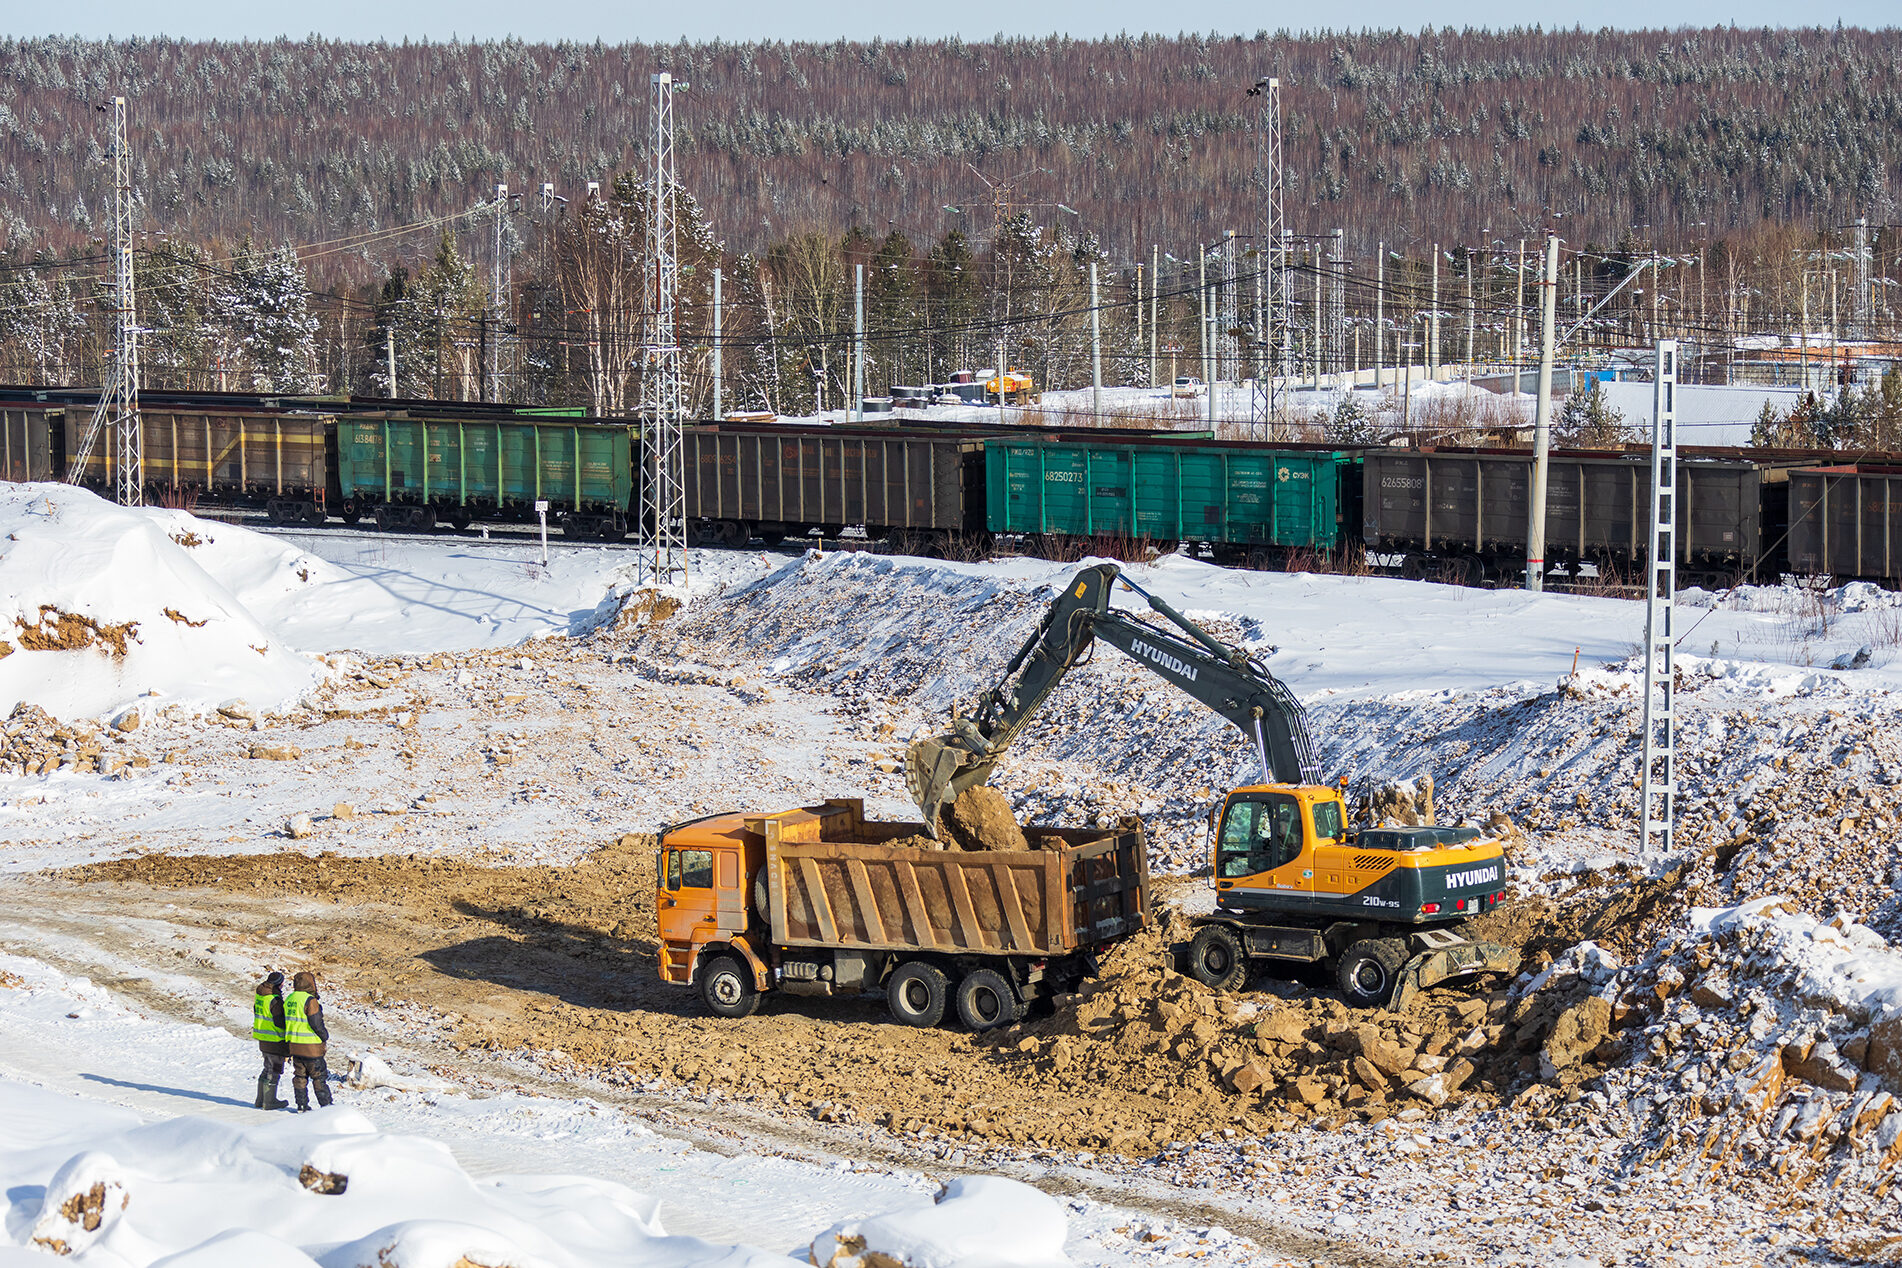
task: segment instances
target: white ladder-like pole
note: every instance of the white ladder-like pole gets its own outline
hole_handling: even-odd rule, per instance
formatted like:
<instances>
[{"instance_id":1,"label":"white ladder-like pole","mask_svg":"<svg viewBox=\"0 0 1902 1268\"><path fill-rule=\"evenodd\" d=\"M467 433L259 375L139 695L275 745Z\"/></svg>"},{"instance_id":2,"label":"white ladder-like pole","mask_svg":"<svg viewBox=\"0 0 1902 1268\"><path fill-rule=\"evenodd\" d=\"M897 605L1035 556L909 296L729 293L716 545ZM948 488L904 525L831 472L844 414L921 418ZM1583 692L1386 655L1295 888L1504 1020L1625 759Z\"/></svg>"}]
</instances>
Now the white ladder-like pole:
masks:
<instances>
[{"instance_id":1,"label":"white ladder-like pole","mask_svg":"<svg viewBox=\"0 0 1902 1268\"><path fill-rule=\"evenodd\" d=\"M1674 707L1674 618L1676 531L1677 456L1674 413L1678 349L1677 341L1668 340L1657 343L1652 440L1650 551L1647 563L1647 594L1643 715L1643 753L1640 785L1642 818L1641 855L1649 857L1670 853L1674 845L1675 792Z\"/></svg>"}]
</instances>

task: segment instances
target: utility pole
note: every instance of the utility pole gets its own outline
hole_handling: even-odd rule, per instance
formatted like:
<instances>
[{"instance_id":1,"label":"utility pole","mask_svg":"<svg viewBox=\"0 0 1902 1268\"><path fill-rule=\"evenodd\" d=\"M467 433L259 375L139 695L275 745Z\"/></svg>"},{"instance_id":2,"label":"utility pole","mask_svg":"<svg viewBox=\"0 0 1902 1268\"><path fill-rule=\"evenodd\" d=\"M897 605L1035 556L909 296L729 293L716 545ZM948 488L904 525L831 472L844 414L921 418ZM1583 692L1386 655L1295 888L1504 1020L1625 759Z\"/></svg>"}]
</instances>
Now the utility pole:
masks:
<instances>
[{"instance_id":1,"label":"utility pole","mask_svg":"<svg viewBox=\"0 0 1902 1268\"><path fill-rule=\"evenodd\" d=\"M1377 273L1375 300L1373 387L1377 390L1382 387L1382 367L1384 340L1384 263L1385 253L1384 241L1377 243L1376 253Z\"/></svg>"},{"instance_id":2,"label":"utility pole","mask_svg":"<svg viewBox=\"0 0 1902 1268\"><path fill-rule=\"evenodd\" d=\"M1855 291L1852 304L1854 338L1865 339L1871 338L1872 313L1870 241L1866 216L1857 220L1854 227L1854 277Z\"/></svg>"},{"instance_id":3,"label":"utility pole","mask_svg":"<svg viewBox=\"0 0 1902 1268\"><path fill-rule=\"evenodd\" d=\"M855 324L852 409L849 416L856 422L863 423L865 359L864 265L855 263ZM1000 377L1000 417L1005 384Z\"/></svg>"},{"instance_id":4,"label":"utility pole","mask_svg":"<svg viewBox=\"0 0 1902 1268\"><path fill-rule=\"evenodd\" d=\"M1436 380L1441 351L1440 344L1440 300L1439 281L1441 249L1437 242L1432 245L1431 270L1430 310L1428 317L1428 346L1425 358L1428 382Z\"/></svg>"},{"instance_id":5,"label":"utility pole","mask_svg":"<svg viewBox=\"0 0 1902 1268\"><path fill-rule=\"evenodd\" d=\"M119 504L131 506L143 504L143 433L138 401L138 351L131 235L132 195L126 97L116 96L112 104L112 156L113 164L111 305L114 317L114 339L110 377L103 381L93 415L70 463L67 482L78 484L101 432L109 425L114 432L113 463L109 461L107 484Z\"/></svg>"},{"instance_id":6,"label":"utility pole","mask_svg":"<svg viewBox=\"0 0 1902 1268\"><path fill-rule=\"evenodd\" d=\"M1523 363L1525 238L1518 239L1517 261L1515 272L1515 292L1512 355L1514 370L1513 394L1517 395L1521 391L1520 375Z\"/></svg>"},{"instance_id":7,"label":"utility pole","mask_svg":"<svg viewBox=\"0 0 1902 1268\"><path fill-rule=\"evenodd\" d=\"M1806 268L1801 275L1801 332L1799 342L1799 387L1806 392L1809 388L1808 359L1808 346L1810 337L1809 284L1809 276Z\"/></svg>"},{"instance_id":8,"label":"utility pole","mask_svg":"<svg viewBox=\"0 0 1902 1268\"><path fill-rule=\"evenodd\" d=\"M397 397L397 367L393 319L391 324L386 327L386 351L389 387L388 396L393 399Z\"/></svg>"},{"instance_id":9,"label":"utility pole","mask_svg":"<svg viewBox=\"0 0 1902 1268\"><path fill-rule=\"evenodd\" d=\"M1541 278L1542 328L1534 438L1534 447L1528 529L1526 589L1536 592L1543 590L1546 505L1550 432L1552 371L1556 344L1557 271L1559 266L1559 238L1548 234L1545 265Z\"/></svg>"},{"instance_id":10,"label":"utility pole","mask_svg":"<svg viewBox=\"0 0 1902 1268\"><path fill-rule=\"evenodd\" d=\"M1470 383L1475 355L1476 315L1473 286L1474 257L1469 250L1466 259L1464 298L1464 305L1466 313L1465 354L1464 359L1466 367L1465 376Z\"/></svg>"},{"instance_id":11,"label":"utility pole","mask_svg":"<svg viewBox=\"0 0 1902 1268\"><path fill-rule=\"evenodd\" d=\"M487 380L483 400L502 401L502 347L506 308L505 291L507 285L504 234L504 222L508 196L508 185L498 183L495 187L495 199L490 297L484 331L488 364L484 367ZM493 339L487 339L487 328L492 325L495 332Z\"/></svg>"},{"instance_id":12,"label":"utility pole","mask_svg":"<svg viewBox=\"0 0 1902 1268\"><path fill-rule=\"evenodd\" d=\"M1103 415L1102 402L1102 382L1100 328L1100 314L1098 284L1098 264L1092 260L1091 267L1091 316L1093 388L1092 401L1094 424L1100 426Z\"/></svg>"},{"instance_id":13,"label":"utility pole","mask_svg":"<svg viewBox=\"0 0 1902 1268\"><path fill-rule=\"evenodd\" d=\"M1203 247L1199 254L1202 328L1202 359L1205 390L1205 417L1212 431L1216 419L1214 363L1214 352L1210 335L1214 318L1212 297L1209 292L1206 277L1207 248Z\"/></svg>"},{"instance_id":14,"label":"utility pole","mask_svg":"<svg viewBox=\"0 0 1902 1268\"><path fill-rule=\"evenodd\" d=\"M651 74L654 113L653 162L644 301L647 319L641 410L645 454L638 579L652 585L688 583L683 425L684 389L676 320L678 271L675 213L676 188L674 154L673 95L687 85L676 85L670 72Z\"/></svg>"},{"instance_id":15,"label":"utility pole","mask_svg":"<svg viewBox=\"0 0 1902 1268\"><path fill-rule=\"evenodd\" d=\"M1135 345L1139 350L1144 344L1144 317L1145 313L1143 279L1143 266L1139 262L1136 266L1134 293L1134 307L1136 323L1136 334ZM1153 372L1150 379L1153 387Z\"/></svg>"},{"instance_id":16,"label":"utility pole","mask_svg":"<svg viewBox=\"0 0 1902 1268\"><path fill-rule=\"evenodd\" d=\"M1323 302L1323 271L1319 245L1315 244L1310 247L1310 259L1313 265L1314 294L1312 367L1314 376L1313 385L1317 391L1321 388L1326 344L1324 335Z\"/></svg>"},{"instance_id":17,"label":"utility pole","mask_svg":"<svg viewBox=\"0 0 1902 1268\"><path fill-rule=\"evenodd\" d=\"M1152 386L1156 385L1159 371L1158 348L1160 262L1159 244L1152 244L1151 288L1150 297L1150 340L1149 344L1150 380Z\"/></svg>"},{"instance_id":18,"label":"utility pole","mask_svg":"<svg viewBox=\"0 0 1902 1268\"><path fill-rule=\"evenodd\" d=\"M722 371L723 367L722 322L722 270L717 265L712 272L712 420L718 423L723 417L723 392Z\"/></svg>"}]
</instances>

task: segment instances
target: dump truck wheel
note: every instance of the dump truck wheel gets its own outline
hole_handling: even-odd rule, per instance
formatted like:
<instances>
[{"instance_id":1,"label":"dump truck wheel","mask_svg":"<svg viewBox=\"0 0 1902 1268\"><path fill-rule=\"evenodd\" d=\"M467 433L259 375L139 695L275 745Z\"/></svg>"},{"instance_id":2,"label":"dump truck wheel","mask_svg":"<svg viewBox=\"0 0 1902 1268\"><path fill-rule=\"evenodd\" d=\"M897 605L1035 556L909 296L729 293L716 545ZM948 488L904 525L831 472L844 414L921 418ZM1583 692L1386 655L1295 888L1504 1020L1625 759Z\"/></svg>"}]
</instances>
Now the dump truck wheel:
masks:
<instances>
[{"instance_id":1,"label":"dump truck wheel","mask_svg":"<svg viewBox=\"0 0 1902 1268\"><path fill-rule=\"evenodd\" d=\"M1361 1007L1378 1007L1384 1005L1392 994L1401 968L1408 958L1407 944L1399 939L1364 939L1351 944L1341 956L1336 968L1337 981L1348 1002Z\"/></svg>"},{"instance_id":2,"label":"dump truck wheel","mask_svg":"<svg viewBox=\"0 0 1902 1268\"><path fill-rule=\"evenodd\" d=\"M751 1015L758 1009L761 998L749 969L735 956L721 955L708 960L701 969L700 994L709 1010L720 1016L737 1018Z\"/></svg>"},{"instance_id":3,"label":"dump truck wheel","mask_svg":"<svg viewBox=\"0 0 1902 1268\"><path fill-rule=\"evenodd\" d=\"M1247 966L1240 940L1232 930L1222 925L1205 925L1196 934L1188 951L1188 968L1191 975L1211 988L1223 991L1232 991L1240 988L1246 980Z\"/></svg>"},{"instance_id":4,"label":"dump truck wheel","mask_svg":"<svg viewBox=\"0 0 1902 1268\"><path fill-rule=\"evenodd\" d=\"M980 968L961 979L956 991L956 1007L961 1021L973 1032L981 1032L1011 1024L1021 1018L1023 1010L1007 980L995 970Z\"/></svg>"},{"instance_id":5,"label":"dump truck wheel","mask_svg":"<svg viewBox=\"0 0 1902 1268\"><path fill-rule=\"evenodd\" d=\"M894 1019L904 1024L920 1028L934 1027L942 1021L946 1007L947 979L942 971L924 961L912 960L901 965L891 974L886 986L888 1007Z\"/></svg>"}]
</instances>

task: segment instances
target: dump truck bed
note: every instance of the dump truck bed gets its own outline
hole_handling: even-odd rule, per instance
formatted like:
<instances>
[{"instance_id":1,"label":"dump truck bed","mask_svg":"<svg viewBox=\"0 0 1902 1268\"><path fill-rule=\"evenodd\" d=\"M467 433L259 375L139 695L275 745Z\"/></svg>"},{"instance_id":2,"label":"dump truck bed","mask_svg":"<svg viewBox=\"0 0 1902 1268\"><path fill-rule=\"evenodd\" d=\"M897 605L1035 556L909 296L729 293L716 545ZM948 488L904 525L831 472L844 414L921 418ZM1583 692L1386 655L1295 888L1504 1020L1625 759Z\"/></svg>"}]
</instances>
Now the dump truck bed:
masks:
<instances>
[{"instance_id":1,"label":"dump truck bed","mask_svg":"<svg viewBox=\"0 0 1902 1268\"><path fill-rule=\"evenodd\" d=\"M922 824L866 821L858 801L833 801L818 809L788 812L752 821L765 838L767 913L775 945L965 954L1060 956L1129 936L1148 925L1149 899L1145 846L1140 830L1032 829L1040 837L1060 837L1064 846L1016 852L936 850L890 843L923 835Z\"/></svg>"}]
</instances>

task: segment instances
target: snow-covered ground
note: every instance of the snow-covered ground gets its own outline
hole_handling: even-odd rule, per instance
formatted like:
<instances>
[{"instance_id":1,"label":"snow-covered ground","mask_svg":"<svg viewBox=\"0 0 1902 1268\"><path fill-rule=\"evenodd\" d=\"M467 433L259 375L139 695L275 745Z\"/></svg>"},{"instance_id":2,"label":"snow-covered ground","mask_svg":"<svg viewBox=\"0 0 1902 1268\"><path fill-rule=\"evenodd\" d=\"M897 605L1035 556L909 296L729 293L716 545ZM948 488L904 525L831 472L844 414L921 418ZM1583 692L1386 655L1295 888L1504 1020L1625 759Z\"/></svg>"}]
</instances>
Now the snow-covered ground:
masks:
<instances>
[{"instance_id":1,"label":"snow-covered ground","mask_svg":"<svg viewBox=\"0 0 1902 1268\"><path fill-rule=\"evenodd\" d=\"M1638 860L1632 822L1639 604L1381 579L1230 571L1176 556L1128 569L1131 580L1254 651L1308 703L1328 768L1352 776L1433 772L1449 816L1503 812L1534 830L1511 854L1521 893L1560 902L1682 865L1682 888L1705 908L1616 959L1576 955L1515 985L1513 1001L1594 993L1635 1029L1600 1080L1507 1105L1233 1140L1213 1130L1130 1167L1029 1147L996 1164L1063 1196L1053 1212L1026 1194L970 1186L931 1206L938 1185L1001 1156L907 1129L906 1165L821 1133L789 1148L776 1119L737 1120L718 1080L694 1099L658 1076L613 1082L611 1068L463 1060L465 1022L417 1003L342 996L367 1022L338 1045L397 1072L304 1124L256 1126L242 989L261 957L330 955L307 939L231 927L237 908L189 902L118 913L37 870L149 856L243 854L569 865L616 838L706 810L860 795L884 815L908 809L894 760L907 740L988 684L1074 566L1025 559L959 565L854 553L693 552L692 603L672 615L631 591L627 551L559 545L548 567L529 546L340 534L266 535L165 511L123 511L58 485L0 489L0 704L33 703L9 719L0 758L0 972L0 1171L15 1245L65 1205L83 1153L116 1159L124 1217L89 1233L76 1263L258 1262L264 1236L337 1268L408 1220L461 1224L460 1243L425 1229L390 1264L436 1265L502 1237L522 1263L598 1262L591 1238L615 1237L655 1262L847 1250L863 1235L913 1247L946 1229L1007 1228L1020 1260L993 1246L947 1248L939 1263L1049 1263L1053 1236L1075 1262L1403 1262L1450 1237L1470 1262L1778 1262L1787 1247L1864 1245L1774 1207L1768 1167L1825 1167L1844 1192L1865 1193L1896 1157L1902 1068L1886 1069L1902 1017L1896 785L1902 784L1902 606L1871 586L1687 594L1680 654L1681 851L1672 860ZM1209 800L1251 771L1246 745L1131 662L1106 651L1078 670L998 773L1022 813L1069 821L1142 814L1162 872L1196 867ZM1646 1161L1693 1138L1702 1116L1736 1114L1723 1165L1758 1167L1749 1185L1712 1173L1663 1227ZM364 1205L302 1189L290 1158L330 1150L409 1161L364 1168ZM1461 1157L1470 1177L1409 1208L1423 1148ZM282 1204L339 1216L327 1241L253 1214ZM227 1221L148 1221L148 1211L198 1211L212 1189L242 1194ZM1843 1199L1861 1229L1895 1217L1857 1197ZM685 1022L640 1004L660 1036ZM802 1082L788 1106L830 1105ZM1561 1182L1542 1168L1588 1156Z\"/></svg>"}]
</instances>

